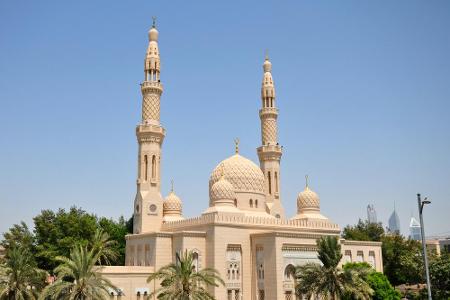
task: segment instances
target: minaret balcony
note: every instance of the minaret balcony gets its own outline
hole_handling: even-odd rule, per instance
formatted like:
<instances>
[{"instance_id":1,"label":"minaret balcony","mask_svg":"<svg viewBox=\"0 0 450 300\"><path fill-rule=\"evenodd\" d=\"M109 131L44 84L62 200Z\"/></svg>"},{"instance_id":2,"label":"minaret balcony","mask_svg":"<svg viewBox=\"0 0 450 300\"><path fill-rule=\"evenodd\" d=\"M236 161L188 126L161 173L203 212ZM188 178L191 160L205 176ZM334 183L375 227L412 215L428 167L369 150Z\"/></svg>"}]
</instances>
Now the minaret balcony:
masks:
<instances>
[{"instance_id":1,"label":"minaret balcony","mask_svg":"<svg viewBox=\"0 0 450 300\"><path fill-rule=\"evenodd\" d=\"M268 144L269 145L264 145L257 148L257 152L259 159L264 161L269 160L280 160L282 155L282 146L278 145L274 145Z\"/></svg>"},{"instance_id":2,"label":"minaret balcony","mask_svg":"<svg viewBox=\"0 0 450 300\"><path fill-rule=\"evenodd\" d=\"M259 114L260 118L264 118L271 117L276 118L278 115L278 109L276 108L263 108L259 110Z\"/></svg>"},{"instance_id":3,"label":"minaret balcony","mask_svg":"<svg viewBox=\"0 0 450 300\"><path fill-rule=\"evenodd\" d=\"M163 88L163 84L158 81L145 81L141 83L141 90L143 91L152 90L156 90L160 92L162 92Z\"/></svg>"},{"instance_id":4,"label":"minaret balcony","mask_svg":"<svg viewBox=\"0 0 450 300\"><path fill-rule=\"evenodd\" d=\"M165 130L162 126L150 124L139 124L136 128L136 134L139 142L153 142L162 143L163 140L165 136L166 131Z\"/></svg>"}]
</instances>

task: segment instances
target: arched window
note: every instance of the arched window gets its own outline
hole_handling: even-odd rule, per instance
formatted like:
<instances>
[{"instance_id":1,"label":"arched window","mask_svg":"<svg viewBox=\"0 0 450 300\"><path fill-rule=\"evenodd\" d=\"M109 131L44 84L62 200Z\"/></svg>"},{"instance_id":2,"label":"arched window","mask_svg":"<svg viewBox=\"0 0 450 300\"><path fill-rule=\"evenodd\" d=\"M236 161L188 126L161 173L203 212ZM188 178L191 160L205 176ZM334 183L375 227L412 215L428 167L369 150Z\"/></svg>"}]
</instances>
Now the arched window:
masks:
<instances>
[{"instance_id":1,"label":"arched window","mask_svg":"<svg viewBox=\"0 0 450 300\"><path fill-rule=\"evenodd\" d=\"M271 183L271 174L269 170L268 175L268 184L269 192L270 196L272 194Z\"/></svg>"},{"instance_id":2,"label":"arched window","mask_svg":"<svg viewBox=\"0 0 450 300\"><path fill-rule=\"evenodd\" d=\"M275 192L278 193L278 175L276 171L274 174L275 188Z\"/></svg>"},{"instance_id":3,"label":"arched window","mask_svg":"<svg viewBox=\"0 0 450 300\"><path fill-rule=\"evenodd\" d=\"M291 264L290 264L286 266L284 273L285 280L293 280L295 275L295 267Z\"/></svg>"},{"instance_id":4,"label":"arched window","mask_svg":"<svg viewBox=\"0 0 450 300\"><path fill-rule=\"evenodd\" d=\"M234 206L237 207L237 199L234 199Z\"/></svg>"},{"instance_id":5,"label":"arched window","mask_svg":"<svg viewBox=\"0 0 450 300\"><path fill-rule=\"evenodd\" d=\"M144 155L144 178L146 182L148 179L148 156L146 155Z\"/></svg>"},{"instance_id":6,"label":"arched window","mask_svg":"<svg viewBox=\"0 0 450 300\"><path fill-rule=\"evenodd\" d=\"M197 252L193 252L193 268L195 272L198 272L198 266L199 256Z\"/></svg>"},{"instance_id":7,"label":"arched window","mask_svg":"<svg viewBox=\"0 0 450 300\"><path fill-rule=\"evenodd\" d=\"M250 198L249 203L250 208L253 208L253 200L251 199Z\"/></svg>"},{"instance_id":8,"label":"arched window","mask_svg":"<svg viewBox=\"0 0 450 300\"><path fill-rule=\"evenodd\" d=\"M230 280L240 280L240 268L238 264L236 263L230 263L227 272L227 279Z\"/></svg>"},{"instance_id":9,"label":"arched window","mask_svg":"<svg viewBox=\"0 0 450 300\"><path fill-rule=\"evenodd\" d=\"M154 154L152 157L152 177L153 179L156 178L156 157Z\"/></svg>"},{"instance_id":10,"label":"arched window","mask_svg":"<svg viewBox=\"0 0 450 300\"><path fill-rule=\"evenodd\" d=\"M259 200L255 199L255 208L258 208L258 201Z\"/></svg>"}]
</instances>

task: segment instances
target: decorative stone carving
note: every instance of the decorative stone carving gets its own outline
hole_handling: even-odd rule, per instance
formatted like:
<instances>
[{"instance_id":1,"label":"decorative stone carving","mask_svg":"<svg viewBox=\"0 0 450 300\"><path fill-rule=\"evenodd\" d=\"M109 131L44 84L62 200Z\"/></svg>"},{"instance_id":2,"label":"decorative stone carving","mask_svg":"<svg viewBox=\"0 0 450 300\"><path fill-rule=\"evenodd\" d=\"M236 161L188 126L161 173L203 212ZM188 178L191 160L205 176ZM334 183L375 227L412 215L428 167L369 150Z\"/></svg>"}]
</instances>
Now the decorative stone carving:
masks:
<instances>
[{"instance_id":1,"label":"decorative stone carving","mask_svg":"<svg viewBox=\"0 0 450 300\"><path fill-rule=\"evenodd\" d=\"M258 166L248 159L238 154L236 154L222 161L213 171L210 177L209 185L210 189L222 176L223 171L223 176L227 181L231 183L234 188L235 192L243 191L244 192L249 192L264 193L264 175Z\"/></svg>"}]
</instances>

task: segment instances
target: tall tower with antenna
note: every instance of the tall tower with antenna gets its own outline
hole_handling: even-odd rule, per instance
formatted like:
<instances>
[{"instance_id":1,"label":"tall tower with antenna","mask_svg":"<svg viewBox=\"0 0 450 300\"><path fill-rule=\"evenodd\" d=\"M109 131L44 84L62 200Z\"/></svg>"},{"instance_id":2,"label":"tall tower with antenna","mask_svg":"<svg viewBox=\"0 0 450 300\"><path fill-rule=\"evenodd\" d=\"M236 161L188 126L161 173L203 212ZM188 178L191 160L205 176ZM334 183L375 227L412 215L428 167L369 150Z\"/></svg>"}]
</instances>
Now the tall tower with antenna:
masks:
<instances>
[{"instance_id":1,"label":"tall tower with antenna","mask_svg":"<svg viewBox=\"0 0 450 300\"><path fill-rule=\"evenodd\" d=\"M271 72L272 66L267 53L263 65L264 74L262 82L261 93L262 107L259 112L261 123L261 133L262 145L256 149L259 159L261 168L265 176L266 190L266 203L270 214L279 218L284 218L284 210L281 204L280 187L280 162L282 154L282 148L278 142L278 135L277 124L278 110L276 106L276 97L274 84Z\"/></svg>"},{"instance_id":2,"label":"tall tower with antenna","mask_svg":"<svg viewBox=\"0 0 450 300\"><path fill-rule=\"evenodd\" d=\"M137 234L139 233L156 231L160 230L163 217L163 199L160 192L161 184L161 151L162 145L165 135L165 130L160 123L160 98L163 91L163 87L160 81L160 59L158 45L158 33L155 23L155 18L153 18L153 25L149 32L149 42L144 62L144 80L141 85L142 101L142 116L141 121L136 128L136 133L138 144L138 159L137 192L134 207L134 220L133 233Z\"/></svg>"}]
</instances>

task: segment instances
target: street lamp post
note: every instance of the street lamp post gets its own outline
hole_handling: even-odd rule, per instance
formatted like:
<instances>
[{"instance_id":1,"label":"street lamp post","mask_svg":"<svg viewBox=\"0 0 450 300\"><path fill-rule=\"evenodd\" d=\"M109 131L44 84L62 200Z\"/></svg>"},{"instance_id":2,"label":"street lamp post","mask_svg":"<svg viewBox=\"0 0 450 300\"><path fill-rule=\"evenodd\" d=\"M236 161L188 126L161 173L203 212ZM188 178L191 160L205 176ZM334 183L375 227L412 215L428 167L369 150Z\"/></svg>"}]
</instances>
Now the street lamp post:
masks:
<instances>
[{"instance_id":1,"label":"street lamp post","mask_svg":"<svg viewBox=\"0 0 450 300\"><path fill-rule=\"evenodd\" d=\"M431 291L431 287L429 271L427 255L425 239L424 227L423 220L423 208L425 204L430 204L431 202L432 201L428 201L426 197L425 197L423 201L421 199L421 195L417 193L418 205L420 222L421 232L422 246L424 263L425 267L426 277L427 286L428 298L430 300L432 300Z\"/></svg>"}]
</instances>

